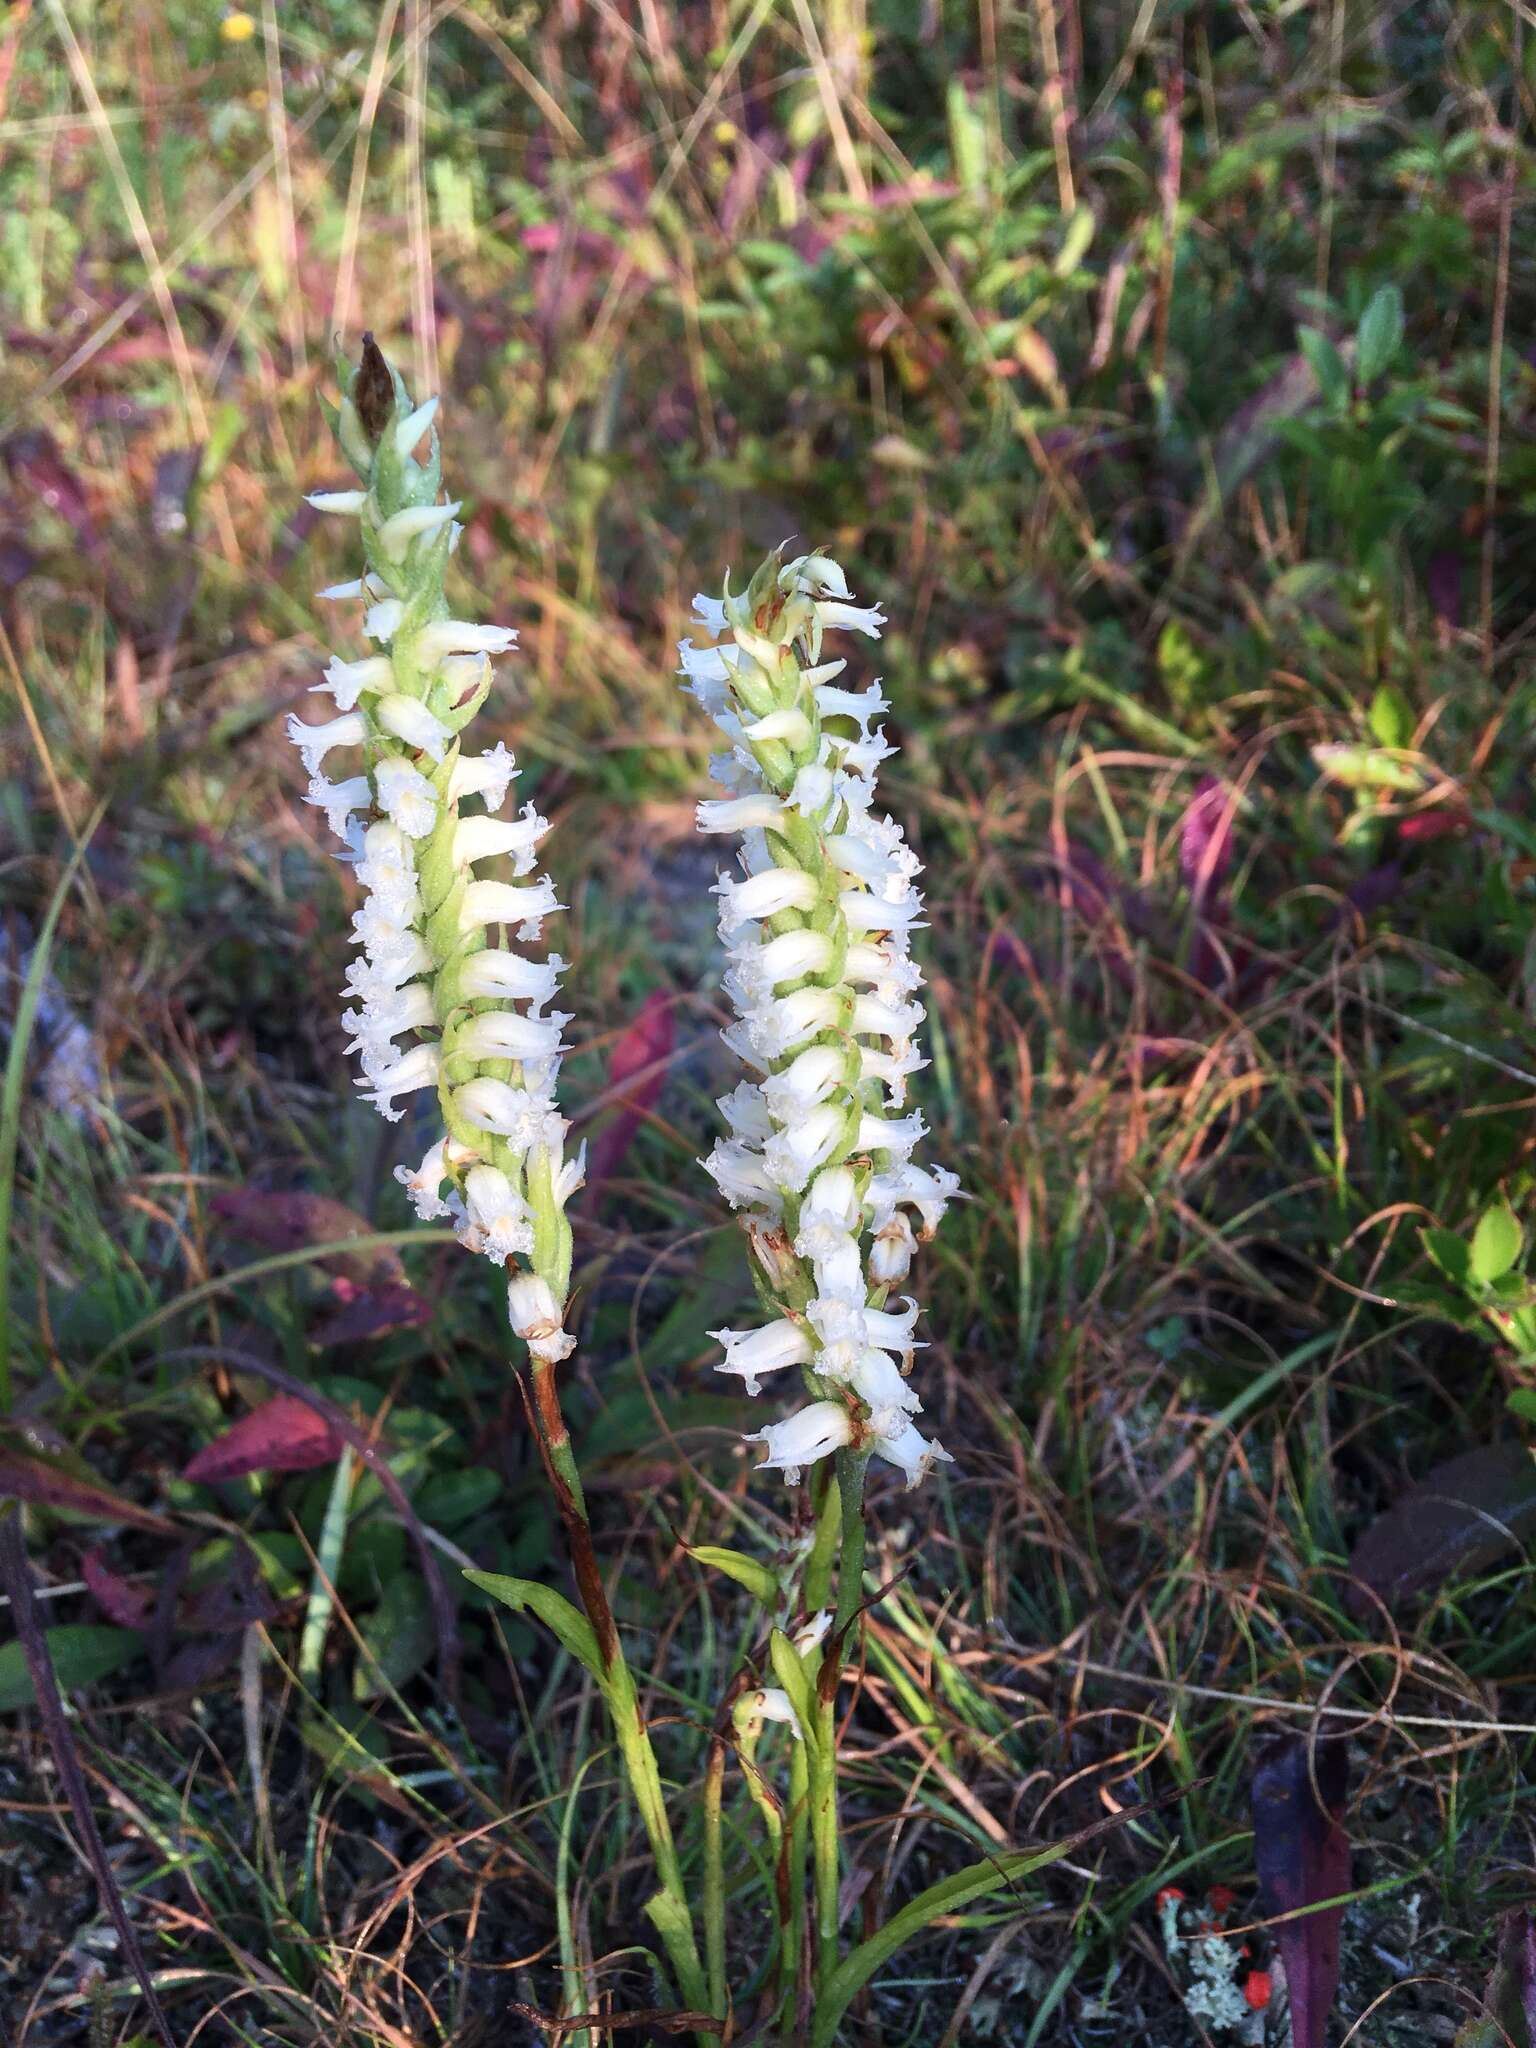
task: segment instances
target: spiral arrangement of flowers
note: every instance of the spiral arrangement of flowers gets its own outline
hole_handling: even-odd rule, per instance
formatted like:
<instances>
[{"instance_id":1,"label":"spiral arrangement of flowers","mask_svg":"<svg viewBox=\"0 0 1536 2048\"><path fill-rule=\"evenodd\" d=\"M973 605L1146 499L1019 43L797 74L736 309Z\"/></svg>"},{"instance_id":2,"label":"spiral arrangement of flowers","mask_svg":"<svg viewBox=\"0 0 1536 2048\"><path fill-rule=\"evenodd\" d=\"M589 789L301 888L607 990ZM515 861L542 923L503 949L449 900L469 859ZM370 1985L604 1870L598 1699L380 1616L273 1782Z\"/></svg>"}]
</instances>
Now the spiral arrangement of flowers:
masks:
<instances>
[{"instance_id":1,"label":"spiral arrangement of flowers","mask_svg":"<svg viewBox=\"0 0 1536 2048\"><path fill-rule=\"evenodd\" d=\"M822 661L824 633L846 628L876 639L884 622L879 609L856 606L836 562L816 554L765 561L742 595L695 599L697 620L716 645L681 644L682 674L728 743L710 770L727 795L697 806L701 832L741 834L740 871L719 876L720 930L729 961L723 984L737 1015L723 1036L752 1074L719 1103L729 1131L703 1163L747 1229L769 1322L751 1331L718 1330L725 1370L757 1395L763 1376L798 1367L811 1402L751 1437L793 1484L805 1467L841 1448L873 1453L899 1466L913 1485L949 1453L916 1427L922 1404L911 1378L918 1304L910 1296L889 1307L890 1290L907 1278L918 1242L932 1236L959 1183L950 1171L914 1159L926 1129L920 1112L905 1114L908 1076L925 1065L917 1040L925 1016L909 940L921 913L920 866L897 825L875 807L877 769L893 751L876 720L889 708L877 685L854 691L841 685L845 660Z\"/></svg>"},{"instance_id":2,"label":"spiral arrangement of flowers","mask_svg":"<svg viewBox=\"0 0 1536 2048\"><path fill-rule=\"evenodd\" d=\"M581 1158L564 1158L567 1125L555 1101L566 1015L552 1008L564 962L527 953L558 906L550 879L534 873L537 845L549 826L530 803L514 818L501 816L517 769L504 745L470 756L461 740L493 683L492 657L515 646L515 631L453 618L444 593L445 572L459 536L458 503L442 499L435 398L417 407L369 337L359 366L343 365L337 437L361 479L360 488L311 496L317 510L357 521L364 566L359 578L321 591L326 600L359 602L372 652L359 659L332 658L317 689L333 698L337 715L316 725L291 716L288 729L310 776L307 801L324 811L364 892L352 929L361 951L348 970L344 1018L372 1105L396 1122L401 1098L435 1089L443 1127L417 1167L395 1169L423 1220L451 1216L466 1247L510 1269L509 1315L537 1361L555 1363L573 1347L563 1325L572 1254L565 1205L581 1179ZM343 749L354 757L354 772L329 780L328 757ZM516 880L483 878L480 864L506 858Z\"/></svg>"}]
</instances>

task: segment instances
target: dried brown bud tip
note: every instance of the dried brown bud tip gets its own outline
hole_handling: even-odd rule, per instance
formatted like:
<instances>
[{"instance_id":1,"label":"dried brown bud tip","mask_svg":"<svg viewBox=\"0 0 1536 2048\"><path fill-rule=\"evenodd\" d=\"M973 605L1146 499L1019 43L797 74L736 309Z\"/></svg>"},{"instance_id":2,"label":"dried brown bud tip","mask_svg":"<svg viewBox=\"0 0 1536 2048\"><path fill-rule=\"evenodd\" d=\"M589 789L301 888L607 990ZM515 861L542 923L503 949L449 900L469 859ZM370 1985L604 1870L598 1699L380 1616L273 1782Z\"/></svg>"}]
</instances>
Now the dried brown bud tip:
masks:
<instances>
[{"instance_id":1,"label":"dried brown bud tip","mask_svg":"<svg viewBox=\"0 0 1536 2048\"><path fill-rule=\"evenodd\" d=\"M392 417L395 402L394 381L386 360L370 331L363 335L361 361L353 384L351 396L364 432L370 444L376 446L381 439Z\"/></svg>"}]
</instances>

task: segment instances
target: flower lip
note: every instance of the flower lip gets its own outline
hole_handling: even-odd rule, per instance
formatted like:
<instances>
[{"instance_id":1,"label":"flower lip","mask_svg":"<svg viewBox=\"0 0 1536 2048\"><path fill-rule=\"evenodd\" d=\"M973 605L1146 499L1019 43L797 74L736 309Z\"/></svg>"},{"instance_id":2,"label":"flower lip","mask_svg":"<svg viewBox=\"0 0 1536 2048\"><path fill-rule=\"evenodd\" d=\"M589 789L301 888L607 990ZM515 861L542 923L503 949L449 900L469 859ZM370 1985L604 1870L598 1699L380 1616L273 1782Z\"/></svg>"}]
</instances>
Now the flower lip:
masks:
<instances>
[{"instance_id":1,"label":"flower lip","mask_svg":"<svg viewBox=\"0 0 1536 2048\"><path fill-rule=\"evenodd\" d=\"M785 1420L746 1437L746 1442L763 1444L768 1452L759 1469L781 1468L789 1485L797 1484L804 1467L853 1442L855 1421L844 1402L824 1400L815 1402Z\"/></svg>"},{"instance_id":2,"label":"flower lip","mask_svg":"<svg viewBox=\"0 0 1536 2048\"><path fill-rule=\"evenodd\" d=\"M805 911L814 907L819 893L815 877L799 867L772 867L740 880L723 875L716 886L721 898L720 926L728 935L742 925L790 910Z\"/></svg>"}]
</instances>

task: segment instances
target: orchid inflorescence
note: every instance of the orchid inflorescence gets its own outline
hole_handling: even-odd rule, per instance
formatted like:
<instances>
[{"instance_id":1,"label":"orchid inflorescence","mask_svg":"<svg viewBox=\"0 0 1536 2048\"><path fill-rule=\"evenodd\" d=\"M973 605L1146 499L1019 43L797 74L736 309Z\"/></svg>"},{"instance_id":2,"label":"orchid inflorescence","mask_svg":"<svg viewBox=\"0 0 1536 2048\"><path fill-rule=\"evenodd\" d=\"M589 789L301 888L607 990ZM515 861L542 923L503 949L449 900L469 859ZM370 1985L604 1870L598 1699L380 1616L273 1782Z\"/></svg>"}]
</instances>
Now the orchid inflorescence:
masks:
<instances>
[{"instance_id":1,"label":"orchid inflorescence","mask_svg":"<svg viewBox=\"0 0 1536 2048\"><path fill-rule=\"evenodd\" d=\"M716 884L734 1021L722 1035L752 1073L720 1102L729 1130L704 1163L746 1229L766 1321L755 1330L720 1329L724 1370L755 1397L763 1378L798 1367L810 1404L749 1437L790 1480L835 1452L798 1575L722 1550L699 1549L781 1618L738 1676L711 1742L702 1822L705 1871L695 1914L649 1729L607 1592L559 1388L573 1247L565 1207L582 1180L555 1097L567 1017L554 1009L563 962L526 953L558 903L534 861L547 824L531 803L514 819L501 816L517 769L504 745L466 756L461 742L515 633L453 618L443 592L460 507L441 498L435 400L418 407L368 337L357 369L342 363L337 433L362 487L312 496L317 510L357 521L363 573L320 594L361 604L369 654L332 660L318 689L335 699L326 723L288 722L310 779L306 800L324 812L362 889L344 1017L372 1104L398 1122L401 1100L435 1089L441 1126L419 1167L395 1169L423 1220L451 1216L461 1243L509 1270L508 1311L534 1367L524 1391L567 1540L581 1611L550 1585L467 1567L470 1580L517 1612L538 1612L595 1683L655 1862L659 1891L646 1903L699 2048L729 2025L723 1844L726 1727L781 1875L776 1997L791 2038L829 2044L850 1995L839 1975L838 1678L864 1594L864 1472L876 1454L917 1483L948 1452L916 1427L916 1300L894 1294L958 1188L953 1173L915 1161L925 1123L906 1103L924 1014L910 943L921 912L918 860L874 800L887 704L878 687L845 688L842 661L821 658L829 629L879 636L882 613L853 603L842 570L825 554L769 557L742 594L695 600L713 646L680 645L687 683L727 740L711 771L725 794L697 806L701 831L741 834L740 866ZM789 1730L788 1798L780 1800L754 1756L773 1725ZM356 772L330 780L328 757L357 749ZM801 2027L811 1967L817 1988L813 2036ZM515 880L483 877L481 863L507 858ZM580 1973L567 1963L568 1999L583 2006Z\"/></svg>"},{"instance_id":2,"label":"orchid inflorescence","mask_svg":"<svg viewBox=\"0 0 1536 2048\"><path fill-rule=\"evenodd\" d=\"M697 806L703 833L741 833L741 873L719 876L720 929L730 963L723 983L738 1017L722 1036L754 1074L719 1102L729 1130L704 1163L749 1233L760 1293L773 1318L759 1329L715 1331L727 1354L720 1367L757 1395L761 1376L798 1366L813 1397L808 1407L752 1436L793 1484L804 1467L837 1450L872 1452L899 1466L913 1485L949 1453L915 1427L922 1404L910 1381L917 1302L887 1306L889 1291L907 1277L918 1240L931 1237L959 1183L945 1168L919 1166L912 1156L926 1129L920 1111L904 1115L908 1076L926 1064L916 1045L924 1014L909 940L920 911L919 864L895 822L874 808L876 769L893 750L875 721L888 707L876 684L857 692L839 683L845 660L822 661L824 632L842 627L876 638L884 621L878 609L855 606L841 568L823 554L765 561L742 595L695 599L697 619L718 645L679 644L686 684L729 742L710 770L728 795Z\"/></svg>"},{"instance_id":3,"label":"orchid inflorescence","mask_svg":"<svg viewBox=\"0 0 1536 2048\"><path fill-rule=\"evenodd\" d=\"M319 725L288 719L310 779L306 800L324 812L365 892L351 928L362 953L350 966L344 992L354 1005L343 1014L375 1108L398 1122L398 1099L434 1087L444 1127L416 1169L396 1168L422 1220L452 1216L462 1243L501 1266L510 1262L509 1315L537 1360L553 1364L573 1348L563 1324L572 1250L564 1206L581 1179L581 1160L563 1158L567 1126L554 1101L566 1016L550 1009L564 962L490 942L494 928L511 926L522 944L538 941L544 919L558 908L551 881L532 872L546 822L529 803L515 820L500 816L517 769L505 746L466 756L460 738L491 689L491 657L515 646L516 632L450 617L443 576L460 534L457 502L441 502L436 399L416 407L369 339L359 369L344 364L337 435L363 487L310 496L319 512L357 519L365 562L362 576L320 592L327 601L362 601L364 631L377 650L360 659L332 658L317 689L333 697L338 715ZM326 758L340 748L362 750L362 768L339 782L326 779ZM519 883L481 878L479 863L507 856Z\"/></svg>"}]
</instances>

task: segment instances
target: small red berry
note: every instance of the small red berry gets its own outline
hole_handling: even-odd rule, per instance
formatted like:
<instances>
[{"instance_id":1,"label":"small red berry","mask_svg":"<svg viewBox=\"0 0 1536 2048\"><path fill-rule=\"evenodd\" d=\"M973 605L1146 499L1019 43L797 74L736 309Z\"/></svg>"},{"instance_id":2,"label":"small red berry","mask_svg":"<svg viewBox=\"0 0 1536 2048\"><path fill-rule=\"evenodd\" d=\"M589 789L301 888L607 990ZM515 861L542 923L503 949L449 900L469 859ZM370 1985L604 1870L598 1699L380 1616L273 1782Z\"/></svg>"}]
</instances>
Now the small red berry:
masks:
<instances>
[{"instance_id":1,"label":"small red berry","mask_svg":"<svg viewBox=\"0 0 1536 2048\"><path fill-rule=\"evenodd\" d=\"M1270 1972L1255 1969L1249 1973L1243 1984L1243 1993L1250 2008L1255 2011L1262 2011L1269 2005L1272 1994L1272 1982Z\"/></svg>"}]
</instances>

